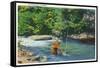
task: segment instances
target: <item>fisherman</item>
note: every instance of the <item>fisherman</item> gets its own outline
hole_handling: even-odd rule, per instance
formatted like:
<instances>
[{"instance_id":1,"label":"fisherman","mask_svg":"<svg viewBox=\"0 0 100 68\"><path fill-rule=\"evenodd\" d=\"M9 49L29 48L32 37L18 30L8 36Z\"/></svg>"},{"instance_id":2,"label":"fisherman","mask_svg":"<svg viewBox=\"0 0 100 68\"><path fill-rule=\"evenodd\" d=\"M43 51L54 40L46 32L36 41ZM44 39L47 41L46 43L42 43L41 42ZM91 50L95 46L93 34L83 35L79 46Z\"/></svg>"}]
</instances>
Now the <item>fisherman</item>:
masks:
<instances>
[{"instance_id":1,"label":"fisherman","mask_svg":"<svg viewBox=\"0 0 100 68\"><path fill-rule=\"evenodd\" d=\"M57 55L58 53L58 51L60 47L60 43L58 41L54 41L52 44L51 49L51 51L53 55Z\"/></svg>"}]
</instances>

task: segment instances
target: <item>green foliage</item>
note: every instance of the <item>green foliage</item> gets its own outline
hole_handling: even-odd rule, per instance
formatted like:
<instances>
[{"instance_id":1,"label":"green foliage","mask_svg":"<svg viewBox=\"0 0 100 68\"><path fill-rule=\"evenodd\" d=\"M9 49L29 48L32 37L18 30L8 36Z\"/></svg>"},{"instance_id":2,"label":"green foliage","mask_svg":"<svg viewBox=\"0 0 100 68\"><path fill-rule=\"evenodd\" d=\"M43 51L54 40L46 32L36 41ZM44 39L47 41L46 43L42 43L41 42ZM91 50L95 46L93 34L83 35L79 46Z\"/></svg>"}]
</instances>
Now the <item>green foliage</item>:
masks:
<instances>
[{"instance_id":1,"label":"green foliage","mask_svg":"<svg viewBox=\"0 0 100 68\"><path fill-rule=\"evenodd\" d=\"M93 10L87 9L89 10L83 9L74 9L56 8L40 7L24 6L19 6L18 9L18 35L22 35L26 36L33 35L47 35L45 34L52 35L56 35L56 36L60 35L65 37L66 35L77 34L84 32L88 32L90 30L89 34L90 33L94 33L95 31L95 11Z\"/></svg>"}]
</instances>

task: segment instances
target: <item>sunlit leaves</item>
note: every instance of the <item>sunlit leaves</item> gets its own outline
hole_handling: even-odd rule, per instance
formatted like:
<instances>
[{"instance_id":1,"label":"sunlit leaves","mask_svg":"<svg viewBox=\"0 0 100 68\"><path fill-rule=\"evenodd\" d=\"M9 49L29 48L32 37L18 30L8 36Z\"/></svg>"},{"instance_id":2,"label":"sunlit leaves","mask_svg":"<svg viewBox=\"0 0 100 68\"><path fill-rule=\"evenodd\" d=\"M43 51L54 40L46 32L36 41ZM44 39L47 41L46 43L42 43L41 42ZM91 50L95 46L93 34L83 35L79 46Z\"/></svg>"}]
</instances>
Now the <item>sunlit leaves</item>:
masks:
<instances>
[{"instance_id":1,"label":"sunlit leaves","mask_svg":"<svg viewBox=\"0 0 100 68\"><path fill-rule=\"evenodd\" d=\"M47 34L60 35L64 36L74 34L78 34L84 32L88 32L88 30L91 30L93 33L95 29L95 12L94 10L78 9L58 8L43 7L25 6L19 6L18 9L18 34L21 35L32 35L37 34L35 35L39 34L37 35L43 34Z\"/></svg>"}]
</instances>

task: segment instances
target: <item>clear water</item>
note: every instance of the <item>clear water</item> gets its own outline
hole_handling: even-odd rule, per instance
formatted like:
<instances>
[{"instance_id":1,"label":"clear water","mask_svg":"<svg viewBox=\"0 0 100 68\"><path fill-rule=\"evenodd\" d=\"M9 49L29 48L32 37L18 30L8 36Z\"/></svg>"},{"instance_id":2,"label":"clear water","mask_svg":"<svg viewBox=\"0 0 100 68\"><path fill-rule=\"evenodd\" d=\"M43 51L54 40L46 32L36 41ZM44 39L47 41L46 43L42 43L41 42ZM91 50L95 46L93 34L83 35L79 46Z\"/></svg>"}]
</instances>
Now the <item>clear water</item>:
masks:
<instances>
[{"instance_id":1,"label":"clear water","mask_svg":"<svg viewBox=\"0 0 100 68\"><path fill-rule=\"evenodd\" d=\"M27 50L32 52L33 54L33 55L37 56L35 55L46 56L49 62L50 61L63 61L78 60L84 60L91 59L95 59L95 45L88 44L82 43L79 41L66 39L68 40L65 42L61 42L61 46L60 44L61 49L65 50L63 52L63 54L59 53L59 54L55 56L56 55L52 55L51 50L51 41L49 40L50 41L46 40L38 41L33 41L31 45L26 45L25 47Z\"/></svg>"}]
</instances>

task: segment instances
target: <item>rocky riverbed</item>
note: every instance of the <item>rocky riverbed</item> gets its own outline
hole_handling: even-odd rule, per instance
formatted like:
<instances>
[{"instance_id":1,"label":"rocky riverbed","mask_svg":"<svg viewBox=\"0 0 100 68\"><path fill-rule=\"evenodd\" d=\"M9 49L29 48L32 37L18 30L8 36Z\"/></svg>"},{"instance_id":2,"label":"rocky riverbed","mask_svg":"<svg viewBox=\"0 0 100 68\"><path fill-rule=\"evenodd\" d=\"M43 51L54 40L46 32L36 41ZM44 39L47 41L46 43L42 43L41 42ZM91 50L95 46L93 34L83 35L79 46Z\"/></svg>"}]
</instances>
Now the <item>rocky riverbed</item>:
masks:
<instances>
[{"instance_id":1,"label":"rocky riverbed","mask_svg":"<svg viewBox=\"0 0 100 68\"><path fill-rule=\"evenodd\" d=\"M33 52L30 52L26 50L18 50L17 55L18 58L17 63L22 64L27 63L31 63L42 62L46 62L47 61L47 57L46 56L34 55Z\"/></svg>"},{"instance_id":2,"label":"rocky riverbed","mask_svg":"<svg viewBox=\"0 0 100 68\"><path fill-rule=\"evenodd\" d=\"M83 33L79 34L78 35L76 34L68 36L68 38L79 40L84 43L94 44L95 42L95 36L93 35L89 35L91 34L87 35L86 33Z\"/></svg>"}]
</instances>

